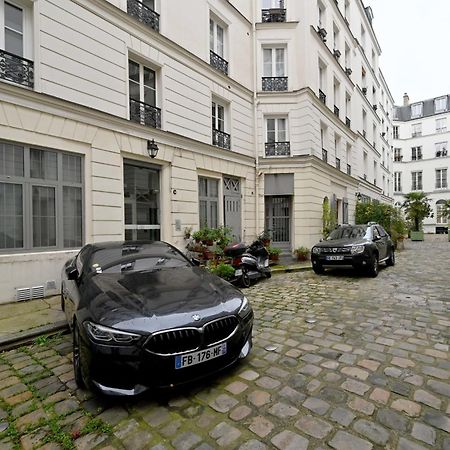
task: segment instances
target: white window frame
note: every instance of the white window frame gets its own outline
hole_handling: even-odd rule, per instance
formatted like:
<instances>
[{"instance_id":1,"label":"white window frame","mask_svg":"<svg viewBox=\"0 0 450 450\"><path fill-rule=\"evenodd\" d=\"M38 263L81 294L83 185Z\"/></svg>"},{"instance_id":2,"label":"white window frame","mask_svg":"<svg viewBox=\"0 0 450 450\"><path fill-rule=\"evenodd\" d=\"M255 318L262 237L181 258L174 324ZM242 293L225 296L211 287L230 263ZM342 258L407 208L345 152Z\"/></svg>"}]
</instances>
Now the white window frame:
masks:
<instances>
[{"instance_id":1,"label":"white window frame","mask_svg":"<svg viewBox=\"0 0 450 450\"><path fill-rule=\"evenodd\" d=\"M271 46L265 45L262 48L262 70L264 78L269 77L287 77L287 49L286 45L275 45ZM283 74L277 74L277 51L282 50L283 58ZM271 51L270 70L270 74L267 74L266 69L265 57L266 51Z\"/></svg>"},{"instance_id":2,"label":"white window frame","mask_svg":"<svg viewBox=\"0 0 450 450\"><path fill-rule=\"evenodd\" d=\"M399 139L399 126L393 126L393 139Z\"/></svg>"},{"instance_id":3,"label":"white window frame","mask_svg":"<svg viewBox=\"0 0 450 450\"><path fill-rule=\"evenodd\" d=\"M394 172L394 191L397 192L402 192L401 180L402 176L402 172Z\"/></svg>"},{"instance_id":4,"label":"white window frame","mask_svg":"<svg viewBox=\"0 0 450 450\"><path fill-rule=\"evenodd\" d=\"M228 105L224 102L216 97L212 97L211 104L211 109L212 113L211 118L212 122L212 128L219 131L223 132L228 133L228 124L229 122L227 117L228 113ZM219 115L220 107L223 110L222 129L220 127L221 120Z\"/></svg>"},{"instance_id":5,"label":"white window frame","mask_svg":"<svg viewBox=\"0 0 450 450\"><path fill-rule=\"evenodd\" d=\"M412 124L411 127L411 133L412 137L418 137L422 136L422 123L420 122L421 123Z\"/></svg>"},{"instance_id":6,"label":"white window frame","mask_svg":"<svg viewBox=\"0 0 450 450\"><path fill-rule=\"evenodd\" d=\"M423 158L422 150L422 146L416 146L411 148L411 160L414 161L422 160Z\"/></svg>"},{"instance_id":7,"label":"white window frame","mask_svg":"<svg viewBox=\"0 0 450 450\"><path fill-rule=\"evenodd\" d=\"M412 104L411 107L411 119L421 117L423 116L423 102L417 102L419 103Z\"/></svg>"},{"instance_id":8,"label":"white window frame","mask_svg":"<svg viewBox=\"0 0 450 450\"><path fill-rule=\"evenodd\" d=\"M394 162L401 162L403 158L402 155L402 148L394 148Z\"/></svg>"},{"instance_id":9,"label":"white window frame","mask_svg":"<svg viewBox=\"0 0 450 450\"><path fill-rule=\"evenodd\" d=\"M435 188L438 189L447 189L448 187L448 169L446 168L439 168L435 169Z\"/></svg>"},{"instance_id":10,"label":"white window frame","mask_svg":"<svg viewBox=\"0 0 450 450\"><path fill-rule=\"evenodd\" d=\"M446 157L448 154L448 143L446 140L445 142L441 142L435 143L435 156L438 157Z\"/></svg>"},{"instance_id":11,"label":"white window frame","mask_svg":"<svg viewBox=\"0 0 450 450\"><path fill-rule=\"evenodd\" d=\"M223 59L228 61L227 54L227 46L226 42L227 36L227 27L225 23L219 19L212 13L210 13L209 22L209 47L211 51L212 51ZM222 43L219 42L219 29L223 30L222 31Z\"/></svg>"},{"instance_id":12,"label":"white window frame","mask_svg":"<svg viewBox=\"0 0 450 450\"><path fill-rule=\"evenodd\" d=\"M436 118L436 132L438 133L442 133L447 131L447 119L446 117Z\"/></svg>"},{"instance_id":13,"label":"white window frame","mask_svg":"<svg viewBox=\"0 0 450 450\"><path fill-rule=\"evenodd\" d=\"M442 215L442 209L443 211L445 201L441 200L441 201L436 202L436 223L439 224L446 224L448 223L448 219Z\"/></svg>"},{"instance_id":14,"label":"white window frame","mask_svg":"<svg viewBox=\"0 0 450 450\"><path fill-rule=\"evenodd\" d=\"M138 65L139 65L139 101L147 104L151 106L158 107L159 102L158 95L159 92L158 85L159 76L158 69L152 66L151 64L143 63L129 55L128 62L128 68L130 61ZM151 70L154 74L155 80L155 84L154 88L150 86L144 86L144 69ZM155 100L154 105L145 102L145 87L146 87L154 91ZM128 83L132 82L137 83L133 80L130 80L129 73L128 74ZM127 93L130 99L130 92Z\"/></svg>"},{"instance_id":15,"label":"white window frame","mask_svg":"<svg viewBox=\"0 0 450 450\"><path fill-rule=\"evenodd\" d=\"M411 174L411 181L412 179L411 186L411 190L414 191L419 191L423 189L423 175L422 171L412 171Z\"/></svg>"},{"instance_id":16,"label":"white window frame","mask_svg":"<svg viewBox=\"0 0 450 450\"><path fill-rule=\"evenodd\" d=\"M447 102L448 104L447 96L442 96L444 97L435 98L434 103L435 114L436 113L438 113L447 111Z\"/></svg>"},{"instance_id":17,"label":"white window frame","mask_svg":"<svg viewBox=\"0 0 450 450\"><path fill-rule=\"evenodd\" d=\"M284 9L285 7L285 0L261 0L262 9Z\"/></svg>"},{"instance_id":18,"label":"white window frame","mask_svg":"<svg viewBox=\"0 0 450 450\"><path fill-rule=\"evenodd\" d=\"M265 118L265 135L266 143L270 143L268 134L269 132L269 121L274 119L274 123L275 127L274 129L275 139L274 143L281 142L289 142L289 137L288 116L269 116ZM280 121L284 121L284 129L285 139L280 141L280 133L283 131L280 131Z\"/></svg>"}]
</instances>

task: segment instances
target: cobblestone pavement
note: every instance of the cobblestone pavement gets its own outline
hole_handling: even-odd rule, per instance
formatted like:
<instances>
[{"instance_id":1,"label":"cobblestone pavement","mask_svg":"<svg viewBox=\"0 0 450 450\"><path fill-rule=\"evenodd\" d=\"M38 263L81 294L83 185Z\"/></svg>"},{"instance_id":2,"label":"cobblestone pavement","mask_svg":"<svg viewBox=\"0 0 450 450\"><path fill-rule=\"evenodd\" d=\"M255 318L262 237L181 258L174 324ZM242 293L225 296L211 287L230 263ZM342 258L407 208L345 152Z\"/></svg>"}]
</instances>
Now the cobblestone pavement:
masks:
<instances>
[{"instance_id":1,"label":"cobblestone pavement","mask_svg":"<svg viewBox=\"0 0 450 450\"><path fill-rule=\"evenodd\" d=\"M169 395L150 395L131 401L99 399L88 392L75 389L70 358L71 340L69 336L48 340L42 339L32 346L0 354L0 448L91 449L194 449L203 450L219 448L254 450L270 448L299 450L308 449L366 450L380 448L397 450L450 449L450 372L449 349L450 312L450 243L428 237L425 243L408 243L406 251L399 253L396 267L382 269L377 279L368 278L349 272L336 272L321 276L306 272L276 276L247 290L255 310L254 348L249 358L235 369L208 383Z\"/></svg>"}]
</instances>

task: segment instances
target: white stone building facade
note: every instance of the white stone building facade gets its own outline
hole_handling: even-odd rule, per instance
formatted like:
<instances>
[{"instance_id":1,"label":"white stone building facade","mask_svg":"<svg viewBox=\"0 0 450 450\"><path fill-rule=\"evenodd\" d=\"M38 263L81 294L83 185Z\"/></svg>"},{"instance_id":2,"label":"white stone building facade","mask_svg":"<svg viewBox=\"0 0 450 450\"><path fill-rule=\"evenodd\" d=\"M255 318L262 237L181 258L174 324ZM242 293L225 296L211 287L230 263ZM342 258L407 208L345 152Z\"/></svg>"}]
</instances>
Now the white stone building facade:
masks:
<instances>
[{"instance_id":1,"label":"white stone building facade","mask_svg":"<svg viewBox=\"0 0 450 450\"><path fill-rule=\"evenodd\" d=\"M323 198L330 198L339 222L352 222L357 198L390 201L390 142L392 97L377 64L380 50L371 25L372 15L360 0L311 2L255 0L193 0L188 2L147 0L0 0L0 302L58 293L61 264L86 242L129 239L163 239L183 249L185 227L230 225L237 239L249 241L265 227L272 229L275 244L291 250L300 245L312 245L321 235Z\"/></svg>"},{"instance_id":2,"label":"white stone building facade","mask_svg":"<svg viewBox=\"0 0 450 450\"><path fill-rule=\"evenodd\" d=\"M433 216L424 220L424 232L429 233L442 233L447 231L447 219L442 216L441 209L444 202L450 199L450 191L448 177L450 162L450 155L448 151L448 145L450 138L449 122L450 118L450 96L446 94L435 98L411 103L407 94L405 94L403 105L395 107L393 128L394 186L394 201L398 206L404 202L404 194L414 191L424 191L430 200Z\"/></svg>"}]
</instances>

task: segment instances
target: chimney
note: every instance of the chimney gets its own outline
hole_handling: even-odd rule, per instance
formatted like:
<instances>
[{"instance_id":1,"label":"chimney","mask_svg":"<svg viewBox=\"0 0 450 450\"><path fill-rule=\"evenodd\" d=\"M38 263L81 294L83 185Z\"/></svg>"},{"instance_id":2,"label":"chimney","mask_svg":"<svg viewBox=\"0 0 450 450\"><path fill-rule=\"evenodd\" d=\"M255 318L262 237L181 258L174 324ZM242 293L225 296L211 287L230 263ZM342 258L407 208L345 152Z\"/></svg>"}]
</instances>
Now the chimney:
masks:
<instances>
[{"instance_id":1,"label":"chimney","mask_svg":"<svg viewBox=\"0 0 450 450\"><path fill-rule=\"evenodd\" d=\"M409 104L409 97L407 93L404 93L403 100L403 106L408 106Z\"/></svg>"}]
</instances>

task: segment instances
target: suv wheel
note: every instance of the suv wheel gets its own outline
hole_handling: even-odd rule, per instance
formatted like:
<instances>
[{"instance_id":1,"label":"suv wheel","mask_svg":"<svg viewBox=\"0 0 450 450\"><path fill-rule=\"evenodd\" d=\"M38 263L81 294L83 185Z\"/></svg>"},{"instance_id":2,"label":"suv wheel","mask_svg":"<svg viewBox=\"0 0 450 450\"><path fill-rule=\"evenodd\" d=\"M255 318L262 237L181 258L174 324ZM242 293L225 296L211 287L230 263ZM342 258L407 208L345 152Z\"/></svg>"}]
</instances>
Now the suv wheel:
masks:
<instances>
[{"instance_id":1,"label":"suv wheel","mask_svg":"<svg viewBox=\"0 0 450 450\"><path fill-rule=\"evenodd\" d=\"M371 258L368 270L368 274L373 277L377 277L378 273L378 264L379 266L378 259L378 255L374 253Z\"/></svg>"},{"instance_id":2,"label":"suv wheel","mask_svg":"<svg viewBox=\"0 0 450 450\"><path fill-rule=\"evenodd\" d=\"M386 265L389 266L394 266L395 264L395 253L394 248L391 248L390 256L389 257L386 261Z\"/></svg>"},{"instance_id":3,"label":"suv wheel","mask_svg":"<svg viewBox=\"0 0 450 450\"><path fill-rule=\"evenodd\" d=\"M318 263L315 265L313 265L313 269L316 274L320 275L324 274L324 269L322 265Z\"/></svg>"}]
</instances>

